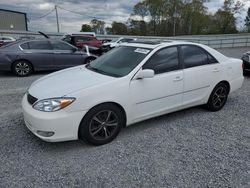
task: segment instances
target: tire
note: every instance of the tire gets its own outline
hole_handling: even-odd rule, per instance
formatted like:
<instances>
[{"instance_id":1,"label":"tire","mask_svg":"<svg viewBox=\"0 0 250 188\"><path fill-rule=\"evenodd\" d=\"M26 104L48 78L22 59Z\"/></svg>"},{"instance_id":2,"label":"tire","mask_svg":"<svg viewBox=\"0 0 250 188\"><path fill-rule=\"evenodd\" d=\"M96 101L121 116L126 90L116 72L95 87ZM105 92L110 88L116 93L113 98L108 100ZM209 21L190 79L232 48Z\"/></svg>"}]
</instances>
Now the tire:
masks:
<instances>
[{"instance_id":1,"label":"tire","mask_svg":"<svg viewBox=\"0 0 250 188\"><path fill-rule=\"evenodd\" d=\"M249 72L245 70L243 70L243 76L248 76L249 74Z\"/></svg>"},{"instance_id":2,"label":"tire","mask_svg":"<svg viewBox=\"0 0 250 188\"><path fill-rule=\"evenodd\" d=\"M17 76L24 77L29 75L33 72L33 68L31 64L32 63L27 62L29 61L22 60L18 60L20 61L17 61L13 64L12 68L13 74L14 72Z\"/></svg>"},{"instance_id":3,"label":"tire","mask_svg":"<svg viewBox=\"0 0 250 188\"><path fill-rule=\"evenodd\" d=\"M90 57L86 59L84 63L85 64L87 64L93 61L94 60L96 59L94 58Z\"/></svg>"},{"instance_id":4,"label":"tire","mask_svg":"<svg viewBox=\"0 0 250 188\"><path fill-rule=\"evenodd\" d=\"M125 123L125 121L122 110L118 107L115 105L107 103L108 104L103 104L95 107L90 110L85 116L80 124L79 131L79 138L88 143L94 145L101 145L106 144L110 142L114 139L115 139L118 134Z\"/></svg>"},{"instance_id":5,"label":"tire","mask_svg":"<svg viewBox=\"0 0 250 188\"><path fill-rule=\"evenodd\" d=\"M210 111L217 111L221 110L224 106L226 104L229 92L229 90L228 86L224 83L219 83L213 90L206 105L206 108Z\"/></svg>"}]
</instances>

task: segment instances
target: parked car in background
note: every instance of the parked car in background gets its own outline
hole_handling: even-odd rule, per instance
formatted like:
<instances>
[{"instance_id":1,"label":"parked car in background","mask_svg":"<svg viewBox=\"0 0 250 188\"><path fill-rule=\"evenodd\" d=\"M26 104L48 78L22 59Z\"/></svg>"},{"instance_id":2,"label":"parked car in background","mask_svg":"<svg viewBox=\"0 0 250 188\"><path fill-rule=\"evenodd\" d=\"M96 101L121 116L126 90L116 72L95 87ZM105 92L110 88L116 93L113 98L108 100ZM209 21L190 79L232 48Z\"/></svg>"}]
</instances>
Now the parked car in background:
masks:
<instances>
[{"instance_id":1,"label":"parked car in background","mask_svg":"<svg viewBox=\"0 0 250 188\"><path fill-rule=\"evenodd\" d=\"M239 59L228 58L217 51L209 47L204 45L186 42L177 42L174 41L166 43L125 43L120 46L101 56L89 64L68 69L54 73L44 77L32 84L23 98L22 103L25 123L28 129L41 139L52 142L81 139L91 144L98 145L105 144L112 141L118 134L122 127L144 120L164 114L199 105L205 105L208 110L213 111L221 110L226 103L228 95L241 87L244 79L242 72L242 61Z\"/></svg>"},{"instance_id":2,"label":"parked car in background","mask_svg":"<svg viewBox=\"0 0 250 188\"><path fill-rule=\"evenodd\" d=\"M110 39L101 39L100 41L103 43L107 43L113 41Z\"/></svg>"},{"instance_id":3,"label":"parked car in background","mask_svg":"<svg viewBox=\"0 0 250 188\"><path fill-rule=\"evenodd\" d=\"M136 39L134 38L128 38L120 37L122 38L117 38L110 41L111 42L103 43L102 46L103 51L108 51L113 48L118 46L123 43L134 41L136 41Z\"/></svg>"},{"instance_id":4,"label":"parked car in background","mask_svg":"<svg viewBox=\"0 0 250 188\"><path fill-rule=\"evenodd\" d=\"M26 76L30 74L35 71L50 70L58 70L83 64L88 63L97 57L91 53L87 53L67 43L60 40L44 39L40 40L33 40L17 41L7 45L0 47L0 71L11 71L19 76Z\"/></svg>"},{"instance_id":5,"label":"parked car in background","mask_svg":"<svg viewBox=\"0 0 250 188\"><path fill-rule=\"evenodd\" d=\"M250 73L250 52L245 52L247 53L244 53L242 58L243 62L244 75L247 75L245 74Z\"/></svg>"},{"instance_id":6,"label":"parked car in background","mask_svg":"<svg viewBox=\"0 0 250 188\"><path fill-rule=\"evenodd\" d=\"M0 36L0 46L2 46L16 41L16 39L12 37L6 36Z\"/></svg>"},{"instance_id":7,"label":"parked car in background","mask_svg":"<svg viewBox=\"0 0 250 188\"><path fill-rule=\"evenodd\" d=\"M35 37L31 36L22 36L17 39L19 40L30 40L37 39Z\"/></svg>"},{"instance_id":8,"label":"parked car in background","mask_svg":"<svg viewBox=\"0 0 250 188\"><path fill-rule=\"evenodd\" d=\"M62 40L72 45L73 45L78 48L82 48L85 45L91 46L99 48L102 46L102 42L95 37L95 36L83 34L67 34L62 37Z\"/></svg>"}]
</instances>

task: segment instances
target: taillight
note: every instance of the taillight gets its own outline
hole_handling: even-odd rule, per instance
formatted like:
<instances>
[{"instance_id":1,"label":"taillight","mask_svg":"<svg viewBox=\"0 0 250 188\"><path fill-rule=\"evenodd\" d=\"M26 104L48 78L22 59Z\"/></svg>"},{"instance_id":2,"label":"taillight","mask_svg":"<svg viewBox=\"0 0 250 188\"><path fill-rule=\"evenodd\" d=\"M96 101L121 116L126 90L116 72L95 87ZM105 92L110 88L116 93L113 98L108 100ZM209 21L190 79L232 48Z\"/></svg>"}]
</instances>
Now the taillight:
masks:
<instances>
[{"instance_id":1,"label":"taillight","mask_svg":"<svg viewBox=\"0 0 250 188\"><path fill-rule=\"evenodd\" d=\"M244 71L244 63L242 61L242 68Z\"/></svg>"}]
</instances>

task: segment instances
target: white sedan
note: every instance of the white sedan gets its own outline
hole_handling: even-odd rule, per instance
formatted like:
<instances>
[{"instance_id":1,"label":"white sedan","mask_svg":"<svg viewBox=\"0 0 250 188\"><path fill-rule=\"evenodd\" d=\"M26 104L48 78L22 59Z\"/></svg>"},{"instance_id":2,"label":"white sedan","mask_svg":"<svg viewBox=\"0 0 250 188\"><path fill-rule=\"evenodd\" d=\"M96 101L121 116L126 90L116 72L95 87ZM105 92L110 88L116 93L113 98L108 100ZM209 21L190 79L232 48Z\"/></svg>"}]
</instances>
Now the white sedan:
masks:
<instances>
[{"instance_id":1,"label":"white sedan","mask_svg":"<svg viewBox=\"0 0 250 188\"><path fill-rule=\"evenodd\" d=\"M128 43L116 48L105 54L89 64L76 67L53 73L42 78L33 83L23 98L22 102L25 124L35 135L44 140L51 142L81 139L91 144L98 145L105 144L113 140L120 133L121 128L146 119L198 105L205 105L209 111L217 111L223 108L230 93L240 88L244 80L241 60L229 58L207 46L199 44L184 42L172 42L165 43Z\"/></svg>"}]
</instances>

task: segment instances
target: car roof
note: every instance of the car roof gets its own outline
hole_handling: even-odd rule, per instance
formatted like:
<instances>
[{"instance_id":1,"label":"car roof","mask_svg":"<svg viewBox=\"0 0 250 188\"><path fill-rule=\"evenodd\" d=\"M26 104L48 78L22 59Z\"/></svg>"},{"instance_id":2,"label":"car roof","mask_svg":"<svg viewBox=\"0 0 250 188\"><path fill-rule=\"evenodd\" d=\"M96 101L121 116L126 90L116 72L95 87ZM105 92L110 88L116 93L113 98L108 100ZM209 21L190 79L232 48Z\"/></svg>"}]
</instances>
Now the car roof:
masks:
<instances>
[{"instance_id":1,"label":"car roof","mask_svg":"<svg viewBox=\"0 0 250 188\"><path fill-rule=\"evenodd\" d=\"M189 44L194 45L202 46L199 44L190 42L173 40L169 40L167 41L135 41L127 43L122 43L121 46L125 46L138 47L143 48L154 49L161 46L162 47L172 46L177 45L191 45Z\"/></svg>"}]
</instances>

